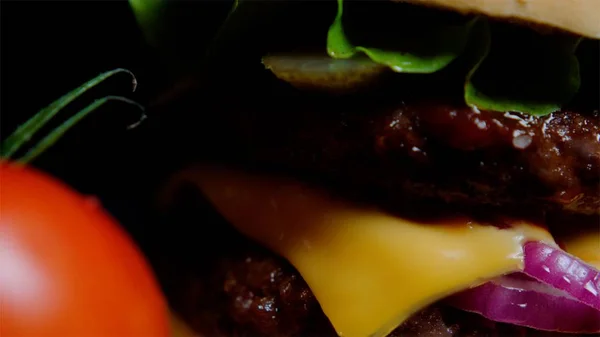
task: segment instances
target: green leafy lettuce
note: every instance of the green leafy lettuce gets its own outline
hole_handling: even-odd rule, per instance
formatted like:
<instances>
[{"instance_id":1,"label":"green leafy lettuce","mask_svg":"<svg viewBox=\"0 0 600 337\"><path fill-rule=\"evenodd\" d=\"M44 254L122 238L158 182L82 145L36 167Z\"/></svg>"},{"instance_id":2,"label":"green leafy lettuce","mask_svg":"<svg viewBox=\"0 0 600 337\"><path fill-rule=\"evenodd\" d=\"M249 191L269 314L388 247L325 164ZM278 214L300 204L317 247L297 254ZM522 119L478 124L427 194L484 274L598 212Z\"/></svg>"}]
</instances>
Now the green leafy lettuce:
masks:
<instances>
[{"instance_id":1,"label":"green leafy lettuce","mask_svg":"<svg viewBox=\"0 0 600 337\"><path fill-rule=\"evenodd\" d=\"M387 8L368 19L370 14L357 11L354 3L347 3L344 11L344 0L337 0L337 14L327 33L327 53L335 59L350 59L362 53L372 61L399 73L429 74L449 67L459 79L464 76L464 99L467 105L478 109L502 112L519 112L541 117L558 110L572 99L580 87L580 76L579 63L574 53L580 39L554 34L541 34L525 27L489 23L483 18L448 20L446 15L436 16L426 9L423 19L413 20L414 11L422 7L385 2L376 6L389 6L391 14L388 19L376 20L386 15ZM228 16L208 50L209 57L204 61L209 64L228 55L236 55L250 47L244 42L257 36L264 40L270 30L276 29L286 18L281 14L294 12L280 2L235 0ZM166 0L129 0L136 12L141 25L150 30L160 29L159 19L165 12ZM392 20L391 28L377 29L379 23ZM466 69L456 69L466 64Z\"/></svg>"},{"instance_id":2,"label":"green leafy lettuce","mask_svg":"<svg viewBox=\"0 0 600 337\"><path fill-rule=\"evenodd\" d=\"M507 25L492 25L484 18L475 18L461 24L445 25L425 20L429 30L421 27L398 33L384 32L393 38L392 45L380 46L370 40L357 43L347 33L342 19L344 10L344 0L338 0L338 8L336 17L328 32L327 39L327 53L334 58L347 59L364 52L372 61L386 66L399 73L433 73L441 70L458 58L462 63L468 65L465 76L464 89L464 100L469 106L480 109L502 112L519 112L537 116L543 116L558 110L572 99L580 88L580 72L575 50L581 39L557 34L541 34L525 27L518 27Z\"/></svg>"},{"instance_id":3,"label":"green leafy lettuce","mask_svg":"<svg viewBox=\"0 0 600 337\"><path fill-rule=\"evenodd\" d=\"M473 30L471 43L474 47L470 56L475 60L474 65L467 75L464 90L465 101L469 106L481 109L502 112L518 112L538 116L543 116L559 110L561 106L570 101L580 88L580 74L578 61L574 53L580 39L542 35L522 29L505 34L495 34L493 43L489 24L483 23Z\"/></svg>"},{"instance_id":4,"label":"green leafy lettuce","mask_svg":"<svg viewBox=\"0 0 600 337\"><path fill-rule=\"evenodd\" d=\"M460 24L441 26L436 26L432 29L423 29L419 27L407 34L393 36L393 50L389 45L385 47L375 46L358 46L353 44L351 38L346 35L342 21L344 0L338 0L338 8L336 17L328 32L327 41L327 52L331 57L344 59L352 57L357 53L362 52L375 62L385 65L397 72L412 73L433 73L445 67L458 57L463 51L467 43L470 29L476 20L474 19ZM427 23L428 27L432 27L432 23Z\"/></svg>"}]
</instances>

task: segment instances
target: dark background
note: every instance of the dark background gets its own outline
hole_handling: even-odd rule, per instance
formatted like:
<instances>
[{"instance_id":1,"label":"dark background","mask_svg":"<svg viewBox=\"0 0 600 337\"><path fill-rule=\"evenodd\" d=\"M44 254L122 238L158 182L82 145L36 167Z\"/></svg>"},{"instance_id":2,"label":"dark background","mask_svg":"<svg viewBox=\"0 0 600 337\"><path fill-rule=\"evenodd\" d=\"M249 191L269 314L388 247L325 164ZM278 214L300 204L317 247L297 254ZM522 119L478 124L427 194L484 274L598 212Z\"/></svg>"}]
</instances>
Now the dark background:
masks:
<instances>
[{"instance_id":1,"label":"dark background","mask_svg":"<svg viewBox=\"0 0 600 337\"><path fill-rule=\"evenodd\" d=\"M89 116L32 164L67 182L82 193L98 195L105 205L125 226L143 247L157 232L148 230L151 223L151 204L154 190L169 169L171 161L194 144L177 144L172 133L177 131L178 108L170 108L166 105L154 110L151 104L187 75L194 75L194 66L201 59L204 50L231 7L231 0L183 1L169 0L170 6L165 16L177 24L177 30L172 31L164 49L176 55L163 55L147 44L127 1L4 1L0 2L0 135L3 139L17 126L42 108L69 91L102 72L119 67L130 69L137 76L138 90L131 94L130 79L125 76L116 76L87 94L57 116L60 121L97 98L107 95L124 95L148 106L148 118L139 128L129 131L125 128L139 117L139 111L127 105L113 103ZM329 7L324 7L323 0L303 4L303 11L291 10L294 15L276 18L277 36L284 22L300 29L291 29L274 39L291 45L301 44L299 38L324 44L317 37L325 38L324 31L335 13L335 2L329 1ZM587 62L594 70L582 75L590 97L598 97L598 42L590 42L584 46ZM274 2L258 1L260 11L245 13L252 18ZM246 49L256 45L255 39L239 48ZM180 125L189 132L194 132L195 125ZM243 58L233 53L237 66ZM170 22L164 22L160 27L167 29ZM311 19L309 26L304 23L309 14ZM223 140L209 144L214 148ZM166 130L165 121L173 128ZM253 60L261 71L263 66ZM291 30L298 34L290 38ZM253 23L265 21L262 17ZM199 116L202 111L192 111ZM323 14L316 19L315 13ZM198 100L203 99L200 91Z\"/></svg>"},{"instance_id":2,"label":"dark background","mask_svg":"<svg viewBox=\"0 0 600 337\"><path fill-rule=\"evenodd\" d=\"M120 67L130 69L137 76L138 88L134 94L130 91L130 79L124 75L115 76L79 99L57 116L58 122L63 121L82 107L105 95L122 95L147 105L171 87L183 73L172 73L173 64L181 64L185 61L159 54L156 49L147 44L127 1L1 1L1 34L0 129L3 140L17 126L42 108L79 85L105 71ZM164 167L167 148L160 139L167 137L160 128L158 114L170 113L167 108L159 112L147 110L148 118L139 128L127 131L125 127L139 118L140 112L131 106L118 103L112 103L90 115L32 164L63 180L83 193L99 196L104 204L124 225L142 245L149 234L148 225L150 194L156 184L156 178ZM186 16L195 15L194 27L181 26L183 33L168 43L194 49L187 57L199 55L229 10L230 1L177 1L176 12L169 14L185 21Z\"/></svg>"},{"instance_id":3,"label":"dark background","mask_svg":"<svg viewBox=\"0 0 600 337\"><path fill-rule=\"evenodd\" d=\"M174 260L192 264L201 247L215 244L205 233L205 213L214 215L212 210L194 211L194 217L174 221L155 213L156 192L170 173L189 157L196 159L194 139L190 141L186 135L198 134L198 123L210 125L204 121L204 98L202 89L187 91L182 99L168 99L158 106L153 104L189 78L209 78L204 72L216 73L219 80L225 70L249 81L222 82L225 86L235 85L244 92L256 87L256 76L240 76L241 63L252 65L250 72L265 73L260 61L261 52L253 53L269 44L267 35L285 44L298 44L299 38L324 40L324 31L335 13L335 2L330 2L326 12L322 1L308 3L302 14L295 10L296 2L257 1L238 17L243 22L252 17L252 29L230 32L235 37L234 50L218 54L218 62L201 62L207 47L231 8L232 0L181 1L171 0L164 16L168 21L157 24L158 28L169 33L161 48L154 48L147 43L127 1L1 1L0 5L0 90L0 135L2 139L39 110L81 84L103 72L119 67L131 70L137 78L137 92L131 93L131 79L124 75L115 76L88 92L56 116L57 120L45 130L57 125L94 100L107 95L123 95L146 106L148 118L137 129L125 130L127 126L139 118L140 112L129 105L114 103L95 111L67 133L61 140L30 164L60 179L84 194L97 196L132 236L150 260L161 281L169 280ZM294 7L289 17L268 15L281 5ZM224 136L207 143L212 151L219 152ZM312 14L313 37L303 21ZM293 35L279 32L284 25L295 27ZM313 13L322 13L322 26L316 25ZM261 36L264 41L260 44L246 36ZM235 90L224 90L225 99L231 99L228 93ZM242 57L242 53L254 55L254 59ZM209 64L211 69L202 69L200 64Z\"/></svg>"}]
</instances>

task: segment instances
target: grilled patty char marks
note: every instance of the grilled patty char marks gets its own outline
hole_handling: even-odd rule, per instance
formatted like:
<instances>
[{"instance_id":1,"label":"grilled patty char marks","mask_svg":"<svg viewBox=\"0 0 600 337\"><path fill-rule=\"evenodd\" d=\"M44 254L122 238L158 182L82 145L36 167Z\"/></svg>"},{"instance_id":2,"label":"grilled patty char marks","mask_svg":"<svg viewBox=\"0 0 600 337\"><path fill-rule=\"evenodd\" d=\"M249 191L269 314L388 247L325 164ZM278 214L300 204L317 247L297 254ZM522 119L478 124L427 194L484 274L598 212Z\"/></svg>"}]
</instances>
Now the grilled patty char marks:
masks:
<instances>
[{"instance_id":1,"label":"grilled patty char marks","mask_svg":"<svg viewBox=\"0 0 600 337\"><path fill-rule=\"evenodd\" d=\"M314 174L343 186L377 191L392 198L402 196L435 198L458 204L474 205L517 206L567 210L575 213L600 214L600 115L597 111L584 113L563 110L541 118L474 110L463 105L421 101L396 104L356 101L299 99L285 105L261 101L254 106L250 97L219 105L207 132L225 137L230 148L217 154L230 161L233 156L238 160L304 174Z\"/></svg>"}]
</instances>

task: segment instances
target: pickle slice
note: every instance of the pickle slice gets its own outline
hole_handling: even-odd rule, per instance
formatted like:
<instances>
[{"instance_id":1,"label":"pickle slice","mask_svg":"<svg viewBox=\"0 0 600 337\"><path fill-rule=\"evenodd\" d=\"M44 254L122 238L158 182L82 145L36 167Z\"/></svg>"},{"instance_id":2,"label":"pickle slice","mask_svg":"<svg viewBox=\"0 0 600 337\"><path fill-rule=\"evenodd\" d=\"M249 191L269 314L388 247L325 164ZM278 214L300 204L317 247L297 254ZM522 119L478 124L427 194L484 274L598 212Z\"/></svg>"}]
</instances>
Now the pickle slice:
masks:
<instances>
[{"instance_id":1,"label":"pickle slice","mask_svg":"<svg viewBox=\"0 0 600 337\"><path fill-rule=\"evenodd\" d=\"M335 59L323 54L275 54L263 57L262 62L276 77L299 89L340 92L354 91L376 83L389 71L386 67L372 61L367 57L359 56L347 59Z\"/></svg>"}]
</instances>

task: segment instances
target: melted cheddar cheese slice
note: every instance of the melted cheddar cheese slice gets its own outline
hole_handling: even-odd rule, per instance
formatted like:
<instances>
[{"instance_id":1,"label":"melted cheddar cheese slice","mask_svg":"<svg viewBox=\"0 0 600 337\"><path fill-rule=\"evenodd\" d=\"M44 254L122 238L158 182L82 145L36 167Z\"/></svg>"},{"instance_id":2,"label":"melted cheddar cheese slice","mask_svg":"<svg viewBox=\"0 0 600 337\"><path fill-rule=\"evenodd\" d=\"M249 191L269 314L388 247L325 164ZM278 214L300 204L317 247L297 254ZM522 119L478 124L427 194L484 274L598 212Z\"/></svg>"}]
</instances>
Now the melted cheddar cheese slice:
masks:
<instances>
[{"instance_id":1,"label":"melted cheddar cheese slice","mask_svg":"<svg viewBox=\"0 0 600 337\"><path fill-rule=\"evenodd\" d=\"M600 229L591 229L568 237L562 240L565 250L566 251L599 269L600 269Z\"/></svg>"},{"instance_id":2,"label":"melted cheddar cheese slice","mask_svg":"<svg viewBox=\"0 0 600 337\"><path fill-rule=\"evenodd\" d=\"M542 240L553 244L551 236L543 229L523 223L504 230L478 224L466 219L458 219L445 223L422 223L389 215L376 209L361 207L332 197L326 193L289 180L263 178L238 172L216 169L197 168L182 172L175 181L184 181L196 184L224 217L241 232L289 260L307 282L325 313L340 336L356 337L385 336L414 313L435 301L453 293L506 273L519 270L522 266L522 244L528 240Z\"/></svg>"}]
</instances>

